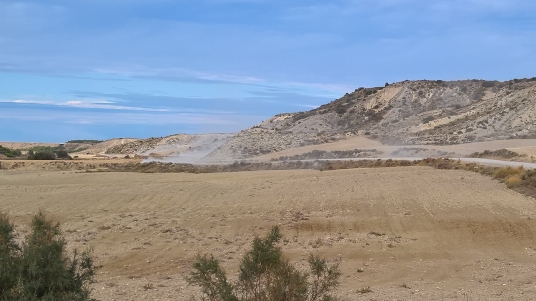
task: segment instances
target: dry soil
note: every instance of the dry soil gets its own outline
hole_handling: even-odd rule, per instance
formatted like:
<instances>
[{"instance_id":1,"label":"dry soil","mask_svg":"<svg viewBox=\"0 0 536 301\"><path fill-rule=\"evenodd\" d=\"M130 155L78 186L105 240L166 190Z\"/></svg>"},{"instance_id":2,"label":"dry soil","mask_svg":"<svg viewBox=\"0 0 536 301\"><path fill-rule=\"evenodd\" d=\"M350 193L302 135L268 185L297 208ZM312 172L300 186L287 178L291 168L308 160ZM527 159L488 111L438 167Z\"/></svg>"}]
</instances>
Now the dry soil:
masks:
<instances>
[{"instance_id":1,"label":"dry soil","mask_svg":"<svg viewBox=\"0 0 536 301\"><path fill-rule=\"evenodd\" d=\"M423 167L360 169L323 172L310 170L196 174L89 173L73 171L0 170L0 210L7 212L17 226L22 238L27 232L31 216L42 208L61 223L70 248L82 249L92 247L98 263L103 266L95 280L93 296L101 300L186 300L198 291L195 287L188 287L183 277L191 271L192 263L197 253L212 253L221 260L231 278L236 277L239 261L255 235L265 235L273 225L280 225L285 238L281 245L289 259L303 268L307 254L311 252L341 263L342 282L337 294L349 300L531 300L536 298L536 241L536 206L534 200L507 189L504 185L482 175L463 171L437 170ZM371 292L361 294L360 289L370 287Z\"/></svg>"}]
</instances>

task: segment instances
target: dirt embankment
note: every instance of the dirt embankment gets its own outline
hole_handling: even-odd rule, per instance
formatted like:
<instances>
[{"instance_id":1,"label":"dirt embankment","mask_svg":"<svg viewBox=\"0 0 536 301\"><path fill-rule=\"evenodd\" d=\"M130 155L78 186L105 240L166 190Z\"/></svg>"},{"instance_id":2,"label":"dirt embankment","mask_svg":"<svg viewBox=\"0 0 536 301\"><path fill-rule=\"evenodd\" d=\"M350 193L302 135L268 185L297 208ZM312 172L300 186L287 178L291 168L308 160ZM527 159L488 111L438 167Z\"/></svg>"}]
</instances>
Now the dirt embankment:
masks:
<instances>
[{"instance_id":1,"label":"dirt embankment","mask_svg":"<svg viewBox=\"0 0 536 301\"><path fill-rule=\"evenodd\" d=\"M141 159L94 159L92 160L49 160L51 161L43 160L0 160L0 170L11 170L34 171L75 171L98 170L102 170L107 169L107 166L114 164L135 164L141 162Z\"/></svg>"},{"instance_id":2,"label":"dirt embankment","mask_svg":"<svg viewBox=\"0 0 536 301\"><path fill-rule=\"evenodd\" d=\"M489 177L461 170L438 170L427 167L400 167L327 171L303 170L200 174L78 173L74 171L0 171L0 208L13 219L22 235L29 232L25 224L38 209L45 209L61 222L70 247L82 248L93 247L97 262L103 266L94 285L94 297L103 300L186 300L198 290L185 284L184 278L190 271L195 254L209 252L218 257L231 276L236 275L239 261L255 235L263 235L274 225L280 225L284 234L283 249L291 261L305 264L306 254L313 252L327 258L340 260L343 274L339 295L350 300L528 300L536 293L533 282L536 272L535 255L536 207L534 199L522 196ZM358 292L365 287L371 287L371 292L364 294Z\"/></svg>"}]
</instances>

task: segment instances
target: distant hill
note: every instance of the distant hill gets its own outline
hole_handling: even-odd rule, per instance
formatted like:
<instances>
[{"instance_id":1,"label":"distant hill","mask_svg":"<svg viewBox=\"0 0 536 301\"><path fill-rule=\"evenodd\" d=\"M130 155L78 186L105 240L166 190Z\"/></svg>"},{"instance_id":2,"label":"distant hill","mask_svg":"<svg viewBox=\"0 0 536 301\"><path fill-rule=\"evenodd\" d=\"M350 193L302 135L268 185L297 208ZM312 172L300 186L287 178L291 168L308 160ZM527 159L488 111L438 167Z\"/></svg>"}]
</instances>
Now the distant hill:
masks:
<instances>
[{"instance_id":1,"label":"distant hill","mask_svg":"<svg viewBox=\"0 0 536 301\"><path fill-rule=\"evenodd\" d=\"M241 131L207 157L215 159L241 159L291 148L339 140L358 135L363 135L387 144L407 145L422 144L454 144L503 139L536 138L536 78L530 79L516 79L504 82L477 80L447 81L435 80L406 81L373 88L360 88L338 99L310 111L277 115L251 128Z\"/></svg>"},{"instance_id":2,"label":"distant hill","mask_svg":"<svg viewBox=\"0 0 536 301\"><path fill-rule=\"evenodd\" d=\"M218 147L224 144L234 134L214 134L201 134L197 135L177 134L164 137L155 137L144 139L113 139L94 145L92 149L87 150L92 151L99 150L99 153L104 153L108 155L139 155L157 158L166 157L173 157L182 162L196 162L211 152Z\"/></svg>"},{"instance_id":3,"label":"distant hill","mask_svg":"<svg viewBox=\"0 0 536 301\"><path fill-rule=\"evenodd\" d=\"M0 158L6 157L13 157L12 151L21 150L25 153L30 150L36 152L47 151L54 152L60 150L65 150L77 158L91 158L95 156L114 157L136 156L149 157L160 159L167 157L171 157L170 161L176 162L189 163L199 162L204 157L215 149L223 144L235 134L223 133L217 133L215 134L200 134L196 135L182 134L176 134L164 137L153 137L144 139L134 138L116 138L103 141L95 140L71 140L64 143L37 143L15 142L0 142Z\"/></svg>"}]
</instances>

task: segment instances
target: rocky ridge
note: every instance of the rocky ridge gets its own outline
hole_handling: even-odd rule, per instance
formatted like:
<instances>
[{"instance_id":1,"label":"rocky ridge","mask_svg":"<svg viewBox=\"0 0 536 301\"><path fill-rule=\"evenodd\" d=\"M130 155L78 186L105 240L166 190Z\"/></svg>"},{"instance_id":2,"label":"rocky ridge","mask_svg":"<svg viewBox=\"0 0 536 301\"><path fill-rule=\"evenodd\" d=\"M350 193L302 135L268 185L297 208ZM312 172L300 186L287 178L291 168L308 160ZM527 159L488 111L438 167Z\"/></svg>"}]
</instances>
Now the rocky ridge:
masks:
<instances>
[{"instance_id":1,"label":"rocky ridge","mask_svg":"<svg viewBox=\"0 0 536 301\"><path fill-rule=\"evenodd\" d=\"M447 81L435 80L405 81L374 88L360 88L338 99L310 111L294 113L279 114L251 128L242 131L230 139L223 145L210 154L209 158L227 158L241 159L301 146L318 144L339 140L358 135L364 135L387 144L396 145L436 144L440 145L504 139L536 138L536 78L529 79L516 79L504 82L477 80Z\"/></svg>"}]
</instances>

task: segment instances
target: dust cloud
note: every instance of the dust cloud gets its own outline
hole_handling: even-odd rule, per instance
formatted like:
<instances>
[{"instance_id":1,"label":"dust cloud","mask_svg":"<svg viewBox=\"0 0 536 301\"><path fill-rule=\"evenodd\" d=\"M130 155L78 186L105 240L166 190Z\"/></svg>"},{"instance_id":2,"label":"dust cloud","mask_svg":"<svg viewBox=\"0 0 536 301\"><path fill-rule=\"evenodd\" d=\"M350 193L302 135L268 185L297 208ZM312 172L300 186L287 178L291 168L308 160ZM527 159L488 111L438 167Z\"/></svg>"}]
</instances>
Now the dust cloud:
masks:
<instances>
[{"instance_id":1,"label":"dust cloud","mask_svg":"<svg viewBox=\"0 0 536 301\"><path fill-rule=\"evenodd\" d=\"M179 163L200 164L207 163L207 159L205 157L218 148L227 142L231 135L213 135L210 134L206 135L197 135L186 144L176 145L164 145L160 146L156 149L152 149L144 154L150 157L141 163L157 162L170 163Z\"/></svg>"}]
</instances>

